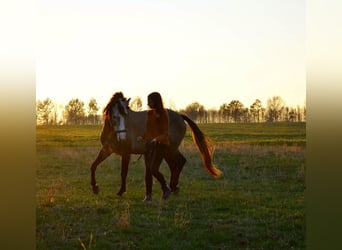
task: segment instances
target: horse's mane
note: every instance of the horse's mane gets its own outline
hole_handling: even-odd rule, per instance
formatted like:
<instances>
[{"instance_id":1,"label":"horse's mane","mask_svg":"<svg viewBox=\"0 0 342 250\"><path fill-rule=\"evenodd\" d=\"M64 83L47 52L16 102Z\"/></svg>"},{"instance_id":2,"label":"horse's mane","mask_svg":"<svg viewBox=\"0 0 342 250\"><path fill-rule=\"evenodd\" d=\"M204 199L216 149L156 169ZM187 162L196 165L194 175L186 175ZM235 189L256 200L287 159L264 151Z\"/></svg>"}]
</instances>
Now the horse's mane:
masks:
<instances>
[{"instance_id":1,"label":"horse's mane","mask_svg":"<svg viewBox=\"0 0 342 250\"><path fill-rule=\"evenodd\" d=\"M114 106L118 99L126 100L126 99L123 94L122 92L116 92L112 97L106 106L103 111L103 114L106 116L110 114L108 113L110 113L113 106Z\"/></svg>"}]
</instances>

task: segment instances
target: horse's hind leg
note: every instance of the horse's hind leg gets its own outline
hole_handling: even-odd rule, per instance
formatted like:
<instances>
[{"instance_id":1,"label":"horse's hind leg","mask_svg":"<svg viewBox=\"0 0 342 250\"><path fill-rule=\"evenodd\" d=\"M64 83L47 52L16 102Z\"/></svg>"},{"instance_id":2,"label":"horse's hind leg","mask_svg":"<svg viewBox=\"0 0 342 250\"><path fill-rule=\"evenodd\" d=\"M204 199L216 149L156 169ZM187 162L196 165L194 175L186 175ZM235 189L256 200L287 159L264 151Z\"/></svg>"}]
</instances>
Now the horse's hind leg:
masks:
<instances>
[{"instance_id":1,"label":"horse's hind leg","mask_svg":"<svg viewBox=\"0 0 342 250\"><path fill-rule=\"evenodd\" d=\"M98 194L99 192L99 188L96 182L95 174L97 166L110 155L111 155L112 152L110 150L103 148L101 148L100 152L99 152L97 157L93 163L92 162L91 169L91 183L92 189L94 194Z\"/></svg>"},{"instance_id":2,"label":"horse's hind leg","mask_svg":"<svg viewBox=\"0 0 342 250\"><path fill-rule=\"evenodd\" d=\"M177 186L179 181L179 177L182 170L186 162L186 158L181 154L179 150L177 150L177 151L169 155L165 156L165 160L167 163L169 167L171 172L170 183L170 187L172 192L178 192L179 190L179 188Z\"/></svg>"},{"instance_id":3,"label":"horse's hind leg","mask_svg":"<svg viewBox=\"0 0 342 250\"><path fill-rule=\"evenodd\" d=\"M129 163L130 159L130 155L122 155L121 162L121 187L117 195L122 196L122 194L126 192L126 181L128 170Z\"/></svg>"}]
</instances>

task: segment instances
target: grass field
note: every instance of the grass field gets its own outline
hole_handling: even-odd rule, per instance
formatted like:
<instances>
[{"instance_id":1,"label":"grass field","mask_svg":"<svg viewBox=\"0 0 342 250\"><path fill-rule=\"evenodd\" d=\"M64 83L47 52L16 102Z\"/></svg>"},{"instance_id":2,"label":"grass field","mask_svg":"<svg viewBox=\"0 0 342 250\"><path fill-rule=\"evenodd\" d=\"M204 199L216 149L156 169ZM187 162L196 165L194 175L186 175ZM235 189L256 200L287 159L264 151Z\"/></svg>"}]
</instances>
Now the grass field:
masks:
<instances>
[{"instance_id":1,"label":"grass field","mask_svg":"<svg viewBox=\"0 0 342 250\"><path fill-rule=\"evenodd\" d=\"M36 131L37 149L36 204L37 209L36 236L37 249L305 249L305 209L304 205L306 128L304 123L280 123L278 124L200 124L199 126L215 146L214 162L224 173L223 178L216 180L209 176L203 167L197 150L188 131L180 149L188 160L180 177L180 194L172 194L169 200L164 201L160 200L161 192L158 182L154 184L152 203L146 203L142 201L145 192L143 159L138 160L138 155L132 156L127 181L127 191L122 198L115 196L120 187L120 157L113 155L97 168L97 181L100 186L100 192L97 196L92 193L90 185L90 165L97 155L100 146L99 137L101 126L39 126ZM169 170L164 162L160 169L169 181Z\"/></svg>"}]
</instances>

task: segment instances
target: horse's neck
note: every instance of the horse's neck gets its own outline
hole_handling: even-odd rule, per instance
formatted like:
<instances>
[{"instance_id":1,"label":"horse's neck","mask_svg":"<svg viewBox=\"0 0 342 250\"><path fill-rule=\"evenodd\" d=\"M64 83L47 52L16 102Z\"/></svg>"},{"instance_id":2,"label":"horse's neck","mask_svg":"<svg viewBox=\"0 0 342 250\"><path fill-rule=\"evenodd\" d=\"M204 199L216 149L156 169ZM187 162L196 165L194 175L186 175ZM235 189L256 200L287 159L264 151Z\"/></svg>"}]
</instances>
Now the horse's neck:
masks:
<instances>
[{"instance_id":1,"label":"horse's neck","mask_svg":"<svg viewBox=\"0 0 342 250\"><path fill-rule=\"evenodd\" d=\"M133 115L142 114L148 112L146 110L140 111L134 111L130 109L129 108L128 113L132 115L133 113Z\"/></svg>"},{"instance_id":2,"label":"horse's neck","mask_svg":"<svg viewBox=\"0 0 342 250\"><path fill-rule=\"evenodd\" d=\"M146 119L147 115L147 111L146 110L142 111L137 111L129 110L128 113L128 120L133 121L140 121Z\"/></svg>"},{"instance_id":3,"label":"horse's neck","mask_svg":"<svg viewBox=\"0 0 342 250\"><path fill-rule=\"evenodd\" d=\"M112 140L111 138L114 136L114 131L112 126L111 125L110 121L106 118L105 118L103 126L101 133L101 140L103 144Z\"/></svg>"}]
</instances>

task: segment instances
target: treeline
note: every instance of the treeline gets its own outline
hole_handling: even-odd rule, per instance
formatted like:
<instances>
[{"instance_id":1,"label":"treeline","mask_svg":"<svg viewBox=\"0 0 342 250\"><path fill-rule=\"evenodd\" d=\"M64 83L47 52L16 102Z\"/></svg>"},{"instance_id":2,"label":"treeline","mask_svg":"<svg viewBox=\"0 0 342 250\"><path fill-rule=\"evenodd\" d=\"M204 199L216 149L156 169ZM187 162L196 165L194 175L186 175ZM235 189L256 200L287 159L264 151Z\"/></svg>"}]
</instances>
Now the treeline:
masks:
<instances>
[{"instance_id":1,"label":"treeline","mask_svg":"<svg viewBox=\"0 0 342 250\"><path fill-rule=\"evenodd\" d=\"M231 102L222 104L218 110L214 109L207 109L198 102L190 103L185 109L177 110L181 113L184 113L197 123L250 123L273 122L306 122L306 105L302 106L290 107L286 106L282 98L277 96L268 99L265 108L258 98L248 108L238 100L232 100ZM36 117L37 125L84 125L88 124L91 125L102 124L103 120L102 115L102 111L98 105L95 98L91 98L87 104L76 98L72 99L64 106L58 105L49 98L36 101ZM130 109L137 111L143 110L141 97L137 97L130 101Z\"/></svg>"}]
</instances>

